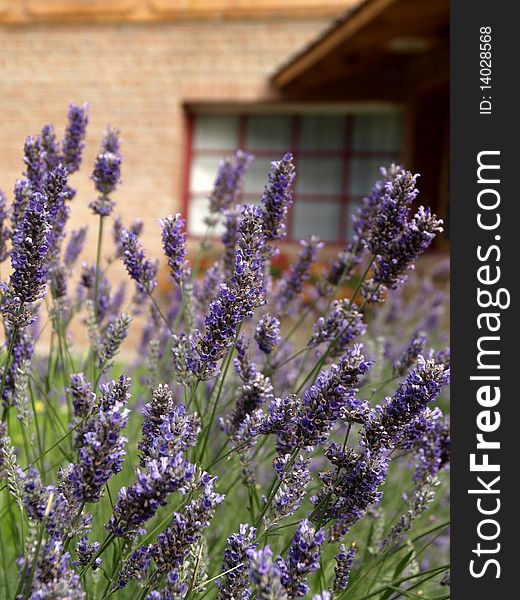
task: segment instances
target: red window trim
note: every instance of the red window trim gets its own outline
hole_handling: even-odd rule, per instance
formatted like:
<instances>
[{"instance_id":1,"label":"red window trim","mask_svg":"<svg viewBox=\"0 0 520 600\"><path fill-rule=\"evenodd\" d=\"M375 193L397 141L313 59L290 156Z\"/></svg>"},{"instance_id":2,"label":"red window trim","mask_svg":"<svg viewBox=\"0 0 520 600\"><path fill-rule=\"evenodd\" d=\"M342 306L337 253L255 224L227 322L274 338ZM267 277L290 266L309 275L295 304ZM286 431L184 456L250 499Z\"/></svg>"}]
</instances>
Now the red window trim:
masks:
<instances>
[{"instance_id":1,"label":"red window trim","mask_svg":"<svg viewBox=\"0 0 520 600\"><path fill-rule=\"evenodd\" d=\"M338 229L339 239L333 240L323 240L330 246L336 245L341 246L346 243L348 207L351 202L359 202L363 196L348 193L350 182L350 166L353 158L381 158L384 165L386 156L389 160L397 156L397 160L402 161L403 147L399 152L384 150L379 151L353 150L352 145L353 122L357 111L345 113L345 135L344 146L342 150L326 150L322 151L304 150L299 149L299 142L301 117L309 113L283 114L274 113L274 116L292 117L291 138L291 148L278 151L281 157L283 152L290 151L293 155L297 166L299 158L343 158L343 168L341 190L341 194L317 194L293 193L294 202L304 202L337 201L339 205L339 214ZM186 147L182 195L183 215L186 219L187 231L189 230L190 175L192 162L194 154L222 158L233 151L229 149L207 148L194 148L194 134L195 118L206 115L202 113L187 113L186 118ZM255 150L247 147L247 119L258 115L254 113L237 114L239 120L237 148L251 152L258 157L272 157L277 154L277 150ZM294 216L294 210L289 210L287 226L287 236L283 242L293 244L299 242L298 238L293 238ZM244 200L259 199L259 193L243 193ZM210 190L206 192L196 192L197 196L209 196ZM190 234L193 239L200 239L202 235ZM211 112L211 116L220 116ZM263 113L259 116L271 116Z\"/></svg>"}]
</instances>

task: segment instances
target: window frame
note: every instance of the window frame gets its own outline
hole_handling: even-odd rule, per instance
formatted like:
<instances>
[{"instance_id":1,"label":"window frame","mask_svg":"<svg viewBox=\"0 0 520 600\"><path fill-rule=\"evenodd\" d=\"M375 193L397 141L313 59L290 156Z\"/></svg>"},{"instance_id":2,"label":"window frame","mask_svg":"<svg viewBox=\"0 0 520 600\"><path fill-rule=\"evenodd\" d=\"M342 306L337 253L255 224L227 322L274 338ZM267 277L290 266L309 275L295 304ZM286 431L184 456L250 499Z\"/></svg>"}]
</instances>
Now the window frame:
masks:
<instances>
[{"instance_id":1,"label":"window frame","mask_svg":"<svg viewBox=\"0 0 520 600\"><path fill-rule=\"evenodd\" d=\"M347 220L349 216L349 205L358 202L369 193L369 189L361 196L349 193L350 171L352 160L358 158L380 158L383 166L385 156L402 163L406 154L407 122L405 105L393 103L377 103L375 104L356 104L325 106L258 105L246 108L226 105L206 105L199 107L186 107L185 114L186 136L186 146L182 192L182 211L186 221L186 231L190 231L189 217L191 192L190 188L192 163L195 155L217 157L221 159L233 151L229 149L195 149L194 144L195 121L199 117L235 116L238 120L238 148L251 152L257 157L271 157L277 152L272 150L255 150L247 146L247 119L253 117L271 117L282 116L291 119L291 147L284 151L293 153L297 170L299 158L341 158L343 164L341 188L341 194L309 194L293 191L294 202L287 219L287 234L281 244L292 245L299 243L301 238L293 237L294 225L294 207L297 202L337 202L339 206L338 240L324 240L329 247L343 247L347 241ZM400 112L401 124L401 150L354 150L352 145L355 116L384 114ZM300 150L299 145L299 137L301 129L301 118L307 115L321 115L325 117L335 114L345 115L344 143L341 150ZM261 192L251 192L242 194L242 200L260 200ZM192 239L199 240L203 238L201 234L188 233ZM197 194L209 195L211 189ZM218 235L214 235L213 239L218 239Z\"/></svg>"}]
</instances>

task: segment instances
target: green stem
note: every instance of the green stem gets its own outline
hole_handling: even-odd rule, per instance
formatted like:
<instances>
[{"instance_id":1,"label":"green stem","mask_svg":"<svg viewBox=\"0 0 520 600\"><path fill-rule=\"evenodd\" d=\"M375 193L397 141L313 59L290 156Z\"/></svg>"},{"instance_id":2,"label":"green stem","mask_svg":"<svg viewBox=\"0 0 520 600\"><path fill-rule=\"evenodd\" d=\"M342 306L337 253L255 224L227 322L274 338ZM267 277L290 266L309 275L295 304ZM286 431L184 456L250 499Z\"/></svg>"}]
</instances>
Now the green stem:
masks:
<instances>
[{"instance_id":1,"label":"green stem","mask_svg":"<svg viewBox=\"0 0 520 600\"><path fill-rule=\"evenodd\" d=\"M200 460L203 460L205 453L211 428L213 424L226 377L231 361L233 353L240 330L240 325L237 330L233 344L229 350L228 353L223 371L219 375L219 386L217 395L213 405L209 422L206 426L205 436L203 442L200 454Z\"/></svg>"},{"instance_id":2,"label":"green stem","mask_svg":"<svg viewBox=\"0 0 520 600\"><path fill-rule=\"evenodd\" d=\"M99 289L100 271L102 248L102 244L104 225L104 215L99 215L98 234L97 244L96 261L95 284L94 292L95 314L97 319L99 316L99 306L98 302L99 298Z\"/></svg>"}]
</instances>

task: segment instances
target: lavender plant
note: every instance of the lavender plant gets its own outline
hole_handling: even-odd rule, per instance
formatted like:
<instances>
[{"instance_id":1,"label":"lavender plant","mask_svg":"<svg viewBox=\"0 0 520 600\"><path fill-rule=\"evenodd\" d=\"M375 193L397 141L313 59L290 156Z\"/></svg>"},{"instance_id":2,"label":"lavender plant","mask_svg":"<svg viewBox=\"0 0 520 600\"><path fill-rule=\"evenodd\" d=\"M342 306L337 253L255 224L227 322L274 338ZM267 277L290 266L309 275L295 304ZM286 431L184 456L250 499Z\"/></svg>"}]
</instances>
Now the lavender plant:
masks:
<instances>
[{"instance_id":1,"label":"lavender plant","mask_svg":"<svg viewBox=\"0 0 520 600\"><path fill-rule=\"evenodd\" d=\"M299 255L278 281L273 281L270 266L284 238L297 165L289 153L272 163L259 204L241 205L242 182L254 157L241 150L222 161L208 204L210 230L219 219L225 224L220 258L201 274L208 250L206 237L194 262L190 265L184 219L179 213L159 220L155 233L164 248L160 261L151 256L139 238L143 225L139 220L126 227L119 217L112 218L122 163L118 130L107 128L91 173L97 198L88 205L98 221L95 265L80 259L93 227L68 231L68 216L80 202L68 178L81 167L88 107L71 105L64 137L60 142L51 124L25 141L23 178L16 182L12 203L0 192L0 263L10 257L11 269L0 288L4 335L0 365L2 416L0 431L0 596L7 598L93 598L264 600L316 599L388 600L401 597L445 598L449 580L443 541L448 529L446 501L450 441L446 391L449 379L445 273L440 265L421 278L408 274L443 226L427 207L415 208L418 177L396 164L381 170L381 177L354 216L353 237L316 281L310 271L324 245L315 235L303 240ZM126 298L124 285L111 285L109 267L115 260L123 262L136 293ZM134 358L128 334L139 325L138 315L148 317ZM114 250L104 259L102 250L105 224L112 220ZM73 333L82 327L88 331L88 347L75 345ZM161 281L171 283L167 294Z\"/></svg>"}]
</instances>

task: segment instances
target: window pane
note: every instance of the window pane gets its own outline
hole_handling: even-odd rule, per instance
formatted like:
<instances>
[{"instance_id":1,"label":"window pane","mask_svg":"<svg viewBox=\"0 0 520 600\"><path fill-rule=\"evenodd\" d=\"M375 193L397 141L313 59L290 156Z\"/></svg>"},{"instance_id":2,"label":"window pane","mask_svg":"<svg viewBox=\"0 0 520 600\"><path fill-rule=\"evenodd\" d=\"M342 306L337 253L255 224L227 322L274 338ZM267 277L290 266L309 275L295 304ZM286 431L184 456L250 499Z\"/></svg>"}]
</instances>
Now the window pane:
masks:
<instances>
[{"instance_id":1,"label":"window pane","mask_svg":"<svg viewBox=\"0 0 520 600\"><path fill-rule=\"evenodd\" d=\"M380 166L387 166L397 159L391 159L387 156L384 157L364 159L366 158L353 158L351 162L349 173L349 194L363 197L369 195L373 185L377 180L381 179Z\"/></svg>"},{"instance_id":2,"label":"window pane","mask_svg":"<svg viewBox=\"0 0 520 600\"><path fill-rule=\"evenodd\" d=\"M343 160L334 158L300 158L296 164L296 189L297 193L322 195L340 195L342 191L343 167Z\"/></svg>"},{"instance_id":3,"label":"window pane","mask_svg":"<svg viewBox=\"0 0 520 600\"><path fill-rule=\"evenodd\" d=\"M251 165L251 166L245 177L244 191L247 193L254 193L260 195L263 193L265 187L268 182L268 175L270 168L271 161L279 160L280 156L274 155L268 158L264 157L256 157Z\"/></svg>"},{"instance_id":4,"label":"window pane","mask_svg":"<svg viewBox=\"0 0 520 600\"><path fill-rule=\"evenodd\" d=\"M248 119L247 132L247 149L253 152L256 150L276 150L282 153L279 158L291 148L291 131L292 119L289 117L265 117L251 117Z\"/></svg>"},{"instance_id":5,"label":"window pane","mask_svg":"<svg viewBox=\"0 0 520 600\"><path fill-rule=\"evenodd\" d=\"M307 115L301 117L301 122L299 144L299 149L307 151L317 151L321 150L334 151L342 151L344 144L344 134L345 118L341 115L330 116L318 115Z\"/></svg>"},{"instance_id":6,"label":"window pane","mask_svg":"<svg viewBox=\"0 0 520 600\"><path fill-rule=\"evenodd\" d=\"M192 162L190 174L190 191L195 192L204 192L209 193L213 188L214 182L216 178L218 168L220 161L219 157L215 156L198 156L196 155Z\"/></svg>"},{"instance_id":7,"label":"window pane","mask_svg":"<svg viewBox=\"0 0 520 600\"><path fill-rule=\"evenodd\" d=\"M238 117L230 116L199 116L195 118L194 144L194 148L199 149L212 149L228 151L234 151L238 146L238 135L239 121Z\"/></svg>"},{"instance_id":8,"label":"window pane","mask_svg":"<svg viewBox=\"0 0 520 600\"><path fill-rule=\"evenodd\" d=\"M401 115L397 113L391 113L389 114L381 114L359 115L354 118L353 137L353 151L399 151L401 147Z\"/></svg>"},{"instance_id":9,"label":"window pane","mask_svg":"<svg viewBox=\"0 0 520 600\"><path fill-rule=\"evenodd\" d=\"M207 226L204 221L205 217L209 215L209 202L207 196L191 196L189 204L188 225L189 233L192 235L196 235L203 236L207 231ZM221 223L220 223L212 230L215 235L220 235L224 229Z\"/></svg>"},{"instance_id":10,"label":"window pane","mask_svg":"<svg viewBox=\"0 0 520 600\"><path fill-rule=\"evenodd\" d=\"M340 215L340 207L339 202L317 200L315 201L301 200L295 202L293 209L293 238L300 239L313 234L318 235L323 241L338 241L338 227Z\"/></svg>"}]
</instances>

